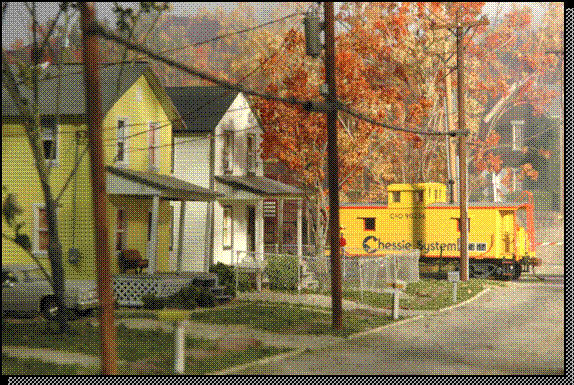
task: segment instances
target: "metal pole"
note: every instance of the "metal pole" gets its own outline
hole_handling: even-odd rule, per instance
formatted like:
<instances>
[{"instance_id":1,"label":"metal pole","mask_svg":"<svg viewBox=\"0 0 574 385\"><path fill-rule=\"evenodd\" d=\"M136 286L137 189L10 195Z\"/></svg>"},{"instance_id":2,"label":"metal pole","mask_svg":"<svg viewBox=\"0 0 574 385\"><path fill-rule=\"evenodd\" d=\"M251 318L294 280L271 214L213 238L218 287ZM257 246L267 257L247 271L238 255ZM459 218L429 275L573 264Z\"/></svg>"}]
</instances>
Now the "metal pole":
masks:
<instances>
[{"instance_id":1,"label":"metal pole","mask_svg":"<svg viewBox=\"0 0 574 385\"><path fill-rule=\"evenodd\" d=\"M459 194L460 200L460 231L461 237L460 248L460 265L461 281L467 281L468 279L468 220L467 184L466 134L460 134L458 138L459 166L459 186L460 190ZM456 39L457 49L457 74L458 118L458 129L462 132L465 128L465 99L464 95L465 91L464 82L464 61L463 32L463 27L460 23L460 9L457 13Z\"/></svg>"},{"instance_id":2,"label":"metal pole","mask_svg":"<svg viewBox=\"0 0 574 385\"><path fill-rule=\"evenodd\" d=\"M337 137L337 110L331 107L327 113L327 149L329 200L329 224L331 271L332 313L332 325L334 329L340 330L342 327L342 302L341 279L341 269L339 235L340 224L339 221L339 207L338 162ZM337 100L336 88L335 63L334 9L333 2L324 2L325 22L325 63L326 83L328 88L327 103L334 107Z\"/></svg>"},{"instance_id":3,"label":"metal pole","mask_svg":"<svg viewBox=\"0 0 574 385\"><path fill-rule=\"evenodd\" d=\"M97 286L100 305L101 356L102 374L107 375L117 375L116 330L114 324L114 299L112 294L108 237L107 204L106 183L103 158L104 154L102 142L102 114L100 81L98 69L98 43L96 34L90 30L95 21L95 14L94 3L80 3L83 47L83 59L85 67L86 105L86 118L88 129L89 146L91 162L91 177L94 214L96 264L97 276Z\"/></svg>"}]
</instances>

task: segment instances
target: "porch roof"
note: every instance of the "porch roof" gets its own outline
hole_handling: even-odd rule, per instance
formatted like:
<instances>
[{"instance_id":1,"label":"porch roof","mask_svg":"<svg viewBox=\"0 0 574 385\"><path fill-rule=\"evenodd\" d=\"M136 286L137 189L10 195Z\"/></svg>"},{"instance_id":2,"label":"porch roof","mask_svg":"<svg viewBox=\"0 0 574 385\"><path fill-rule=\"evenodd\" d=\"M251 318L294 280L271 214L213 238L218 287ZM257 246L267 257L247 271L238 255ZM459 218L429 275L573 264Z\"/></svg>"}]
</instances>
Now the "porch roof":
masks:
<instances>
[{"instance_id":1,"label":"porch roof","mask_svg":"<svg viewBox=\"0 0 574 385\"><path fill-rule=\"evenodd\" d=\"M116 193L130 195L151 195L154 191L159 193L161 198L173 200L200 201L213 201L217 198L223 196L223 194L193 184L174 177L169 175L146 172L110 166L106 166L106 170L110 174L135 183L142 187L146 187L148 189L140 189L136 192L127 185L123 183L117 183L123 185L112 189L108 188L112 193Z\"/></svg>"},{"instance_id":2,"label":"porch roof","mask_svg":"<svg viewBox=\"0 0 574 385\"><path fill-rule=\"evenodd\" d=\"M219 182L235 188L251 192L258 195L266 197L300 198L304 196L304 191L297 187L293 186L261 176L237 176L225 175L223 176L215 176L215 179Z\"/></svg>"}]
</instances>

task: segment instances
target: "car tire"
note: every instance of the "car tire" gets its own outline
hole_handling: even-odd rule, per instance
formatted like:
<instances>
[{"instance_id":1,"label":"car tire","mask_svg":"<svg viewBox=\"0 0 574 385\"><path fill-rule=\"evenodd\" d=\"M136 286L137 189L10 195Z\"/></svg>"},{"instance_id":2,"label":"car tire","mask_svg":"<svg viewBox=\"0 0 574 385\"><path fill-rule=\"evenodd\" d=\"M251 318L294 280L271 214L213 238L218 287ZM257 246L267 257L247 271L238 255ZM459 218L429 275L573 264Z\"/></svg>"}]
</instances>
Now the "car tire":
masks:
<instances>
[{"instance_id":1,"label":"car tire","mask_svg":"<svg viewBox=\"0 0 574 385\"><path fill-rule=\"evenodd\" d=\"M56 319L58 310L58 305L55 297L53 296L47 296L42 300L41 305L41 311L42 315L45 319L50 321Z\"/></svg>"}]
</instances>

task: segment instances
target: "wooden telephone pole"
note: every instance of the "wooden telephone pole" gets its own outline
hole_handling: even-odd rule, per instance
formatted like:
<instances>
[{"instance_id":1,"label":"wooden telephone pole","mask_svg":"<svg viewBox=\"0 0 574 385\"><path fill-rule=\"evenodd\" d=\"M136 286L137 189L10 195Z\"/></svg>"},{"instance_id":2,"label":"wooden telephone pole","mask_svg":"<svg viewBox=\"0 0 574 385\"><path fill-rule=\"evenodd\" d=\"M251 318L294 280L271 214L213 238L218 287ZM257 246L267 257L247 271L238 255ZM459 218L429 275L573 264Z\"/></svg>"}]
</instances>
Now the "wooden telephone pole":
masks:
<instances>
[{"instance_id":1,"label":"wooden telephone pole","mask_svg":"<svg viewBox=\"0 0 574 385\"><path fill-rule=\"evenodd\" d=\"M465 117L464 51L463 38L470 28L477 25L488 25L489 23L487 19L483 17L480 21L464 22L460 21L460 8L457 12L455 23L440 25L432 25L430 29L441 29L446 28L456 35L457 57L457 75L458 129L461 133L458 138L459 170L459 206L460 212L459 227L461 236L460 239L460 277L461 281L467 281L469 276L468 245L468 205L467 182L467 153L466 148ZM466 27L466 31L462 30Z\"/></svg>"}]
</instances>

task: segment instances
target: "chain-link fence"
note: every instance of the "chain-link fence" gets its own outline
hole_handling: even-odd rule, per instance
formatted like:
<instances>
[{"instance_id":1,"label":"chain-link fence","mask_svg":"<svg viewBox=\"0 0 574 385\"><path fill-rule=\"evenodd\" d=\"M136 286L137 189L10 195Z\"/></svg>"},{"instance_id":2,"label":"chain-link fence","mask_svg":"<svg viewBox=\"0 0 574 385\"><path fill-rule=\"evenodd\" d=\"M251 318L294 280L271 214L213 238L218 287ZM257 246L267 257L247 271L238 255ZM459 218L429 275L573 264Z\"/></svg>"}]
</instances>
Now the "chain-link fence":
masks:
<instances>
[{"instance_id":1,"label":"chain-link fence","mask_svg":"<svg viewBox=\"0 0 574 385\"><path fill-rule=\"evenodd\" d=\"M330 256L318 257L310 253L299 257L290 253L260 253L237 251L237 255L235 267L238 274L245 273L252 273L258 281L256 286L258 291L264 283L271 289L296 290L310 290L322 292L327 292L331 290L331 265ZM381 292L389 288L390 284L399 280L407 283L419 281L419 250L410 250L397 253L381 253L365 255L359 255L353 254L353 250L344 250L341 256L341 263L342 285L345 289L353 290Z\"/></svg>"}]
</instances>

